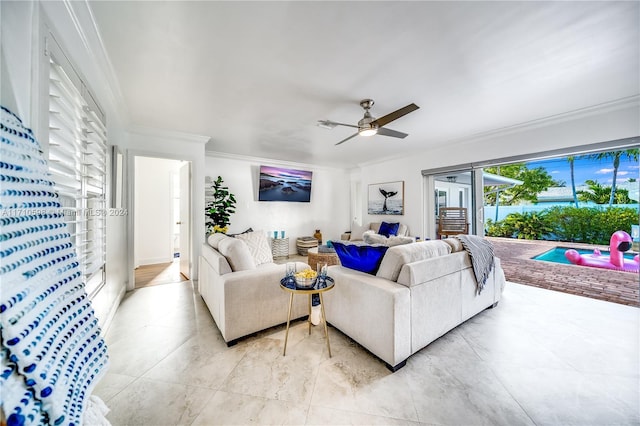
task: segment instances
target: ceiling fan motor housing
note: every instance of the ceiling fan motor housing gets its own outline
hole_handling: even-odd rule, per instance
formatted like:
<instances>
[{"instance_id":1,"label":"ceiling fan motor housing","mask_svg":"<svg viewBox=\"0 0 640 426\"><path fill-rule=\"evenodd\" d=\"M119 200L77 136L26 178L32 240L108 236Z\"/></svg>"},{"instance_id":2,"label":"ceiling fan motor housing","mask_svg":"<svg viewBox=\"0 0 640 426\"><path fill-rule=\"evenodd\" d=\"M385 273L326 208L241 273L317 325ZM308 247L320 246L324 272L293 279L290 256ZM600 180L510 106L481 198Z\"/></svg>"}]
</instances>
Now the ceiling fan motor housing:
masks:
<instances>
[{"instance_id":1,"label":"ceiling fan motor housing","mask_svg":"<svg viewBox=\"0 0 640 426\"><path fill-rule=\"evenodd\" d=\"M365 109L364 117L358 121L358 126L360 131L372 129L376 129L379 127L376 125L369 124L376 119L370 114L369 109L373 106L374 102L372 99L365 99L360 101L360 105Z\"/></svg>"}]
</instances>

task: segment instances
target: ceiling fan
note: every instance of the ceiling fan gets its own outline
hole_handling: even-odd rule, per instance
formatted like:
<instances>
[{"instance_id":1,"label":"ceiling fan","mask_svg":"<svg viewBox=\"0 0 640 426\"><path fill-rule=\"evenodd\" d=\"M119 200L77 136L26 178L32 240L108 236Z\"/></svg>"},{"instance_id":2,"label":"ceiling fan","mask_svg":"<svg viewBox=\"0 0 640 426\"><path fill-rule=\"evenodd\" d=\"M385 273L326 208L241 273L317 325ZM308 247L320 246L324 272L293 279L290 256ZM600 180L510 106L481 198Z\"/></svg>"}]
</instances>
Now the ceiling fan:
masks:
<instances>
[{"instance_id":1,"label":"ceiling fan","mask_svg":"<svg viewBox=\"0 0 640 426\"><path fill-rule=\"evenodd\" d=\"M355 125L336 122L328 120L318 120L318 126L331 129L339 125L350 127L357 128L358 132L335 144L339 145L356 136L371 136L376 134L399 138L405 138L408 134L383 127L387 124L419 108L416 104L412 103L406 106L377 119L371 115L369 110L374 104L373 99L365 99L360 101L360 105L365 109L364 117Z\"/></svg>"}]
</instances>

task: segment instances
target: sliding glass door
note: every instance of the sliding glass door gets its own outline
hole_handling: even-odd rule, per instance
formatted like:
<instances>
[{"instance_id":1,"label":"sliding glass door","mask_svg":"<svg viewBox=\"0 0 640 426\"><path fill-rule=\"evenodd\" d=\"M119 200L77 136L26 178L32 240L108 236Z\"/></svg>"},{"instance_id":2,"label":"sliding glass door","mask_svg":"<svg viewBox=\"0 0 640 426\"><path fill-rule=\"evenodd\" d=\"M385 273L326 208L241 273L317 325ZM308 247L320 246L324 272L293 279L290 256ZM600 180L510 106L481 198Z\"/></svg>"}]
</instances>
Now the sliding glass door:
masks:
<instances>
[{"instance_id":1,"label":"sliding glass door","mask_svg":"<svg viewBox=\"0 0 640 426\"><path fill-rule=\"evenodd\" d=\"M425 211L434 213L425 215L425 228L428 238L435 239L440 238L445 232L477 234L482 235L483 226L482 177L481 168L480 171L469 168L429 170L422 172L425 179L426 197ZM454 227L446 226L445 222L448 217L453 217Z\"/></svg>"}]
</instances>

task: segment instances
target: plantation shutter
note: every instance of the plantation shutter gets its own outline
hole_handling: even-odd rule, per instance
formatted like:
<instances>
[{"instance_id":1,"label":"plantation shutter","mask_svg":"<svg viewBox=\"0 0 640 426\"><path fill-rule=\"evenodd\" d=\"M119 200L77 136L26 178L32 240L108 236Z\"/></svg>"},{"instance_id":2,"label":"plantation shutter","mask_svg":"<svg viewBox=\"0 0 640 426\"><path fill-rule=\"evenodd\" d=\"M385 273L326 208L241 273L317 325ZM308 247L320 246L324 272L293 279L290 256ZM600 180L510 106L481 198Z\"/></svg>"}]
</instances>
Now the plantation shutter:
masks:
<instances>
[{"instance_id":1,"label":"plantation shutter","mask_svg":"<svg viewBox=\"0 0 640 426\"><path fill-rule=\"evenodd\" d=\"M47 45L50 59L49 86L49 170L59 196L66 223L76 250L78 260L84 279L87 293L91 299L96 295L105 283L106 241L106 152L107 138L104 116L85 85L75 72L55 41L50 39Z\"/></svg>"}]
</instances>

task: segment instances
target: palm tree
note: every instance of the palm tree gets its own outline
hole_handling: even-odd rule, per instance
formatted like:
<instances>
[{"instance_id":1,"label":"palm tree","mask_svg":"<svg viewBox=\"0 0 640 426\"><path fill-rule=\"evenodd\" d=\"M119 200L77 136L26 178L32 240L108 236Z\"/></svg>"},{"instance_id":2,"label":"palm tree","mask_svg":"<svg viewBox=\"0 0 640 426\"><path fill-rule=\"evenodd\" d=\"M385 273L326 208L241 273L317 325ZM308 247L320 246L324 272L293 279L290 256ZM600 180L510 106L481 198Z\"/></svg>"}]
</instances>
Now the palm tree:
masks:
<instances>
[{"instance_id":1,"label":"palm tree","mask_svg":"<svg viewBox=\"0 0 640 426\"><path fill-rule=\"evenodd\" d=\"M599 153L594 155L594 158L600 160L612 158L614 167L613 171L613 175L610 198L609 199L609 206L612 206L615 200L616 184L618 169L620 165L620 160L623 156L629 159L634 161L638 161L640 149L636 148L631 149L623 150L620 151L606 152Z\"/></svg>"},{"instance_id":2,"label":"palm tree","mask_svg":"<svg viewBox=\"0 0 640 426\"><path fill-rule=\"evenodd\" d=\"M576 191L581 201L586 202L590 201L599 204L606 204L610 196L611 188L603 186L596 180L589 180L591 179L585 181L589 189L585 191Z\"/></svg>"},{"instance_id":3,"label":"palm tree","mask_svg":"<svg viewBox=\"0 0 640 426\"><path fill-rule=\"evenodd\" d=\"M570 171L571 183L573 199L576 207L579 207L578 202L578 198L576 190L574 172L574 160L580 157L568 156L567 155L567 160L569 163L570 167Z\"/></svg>"}]
</instances>

